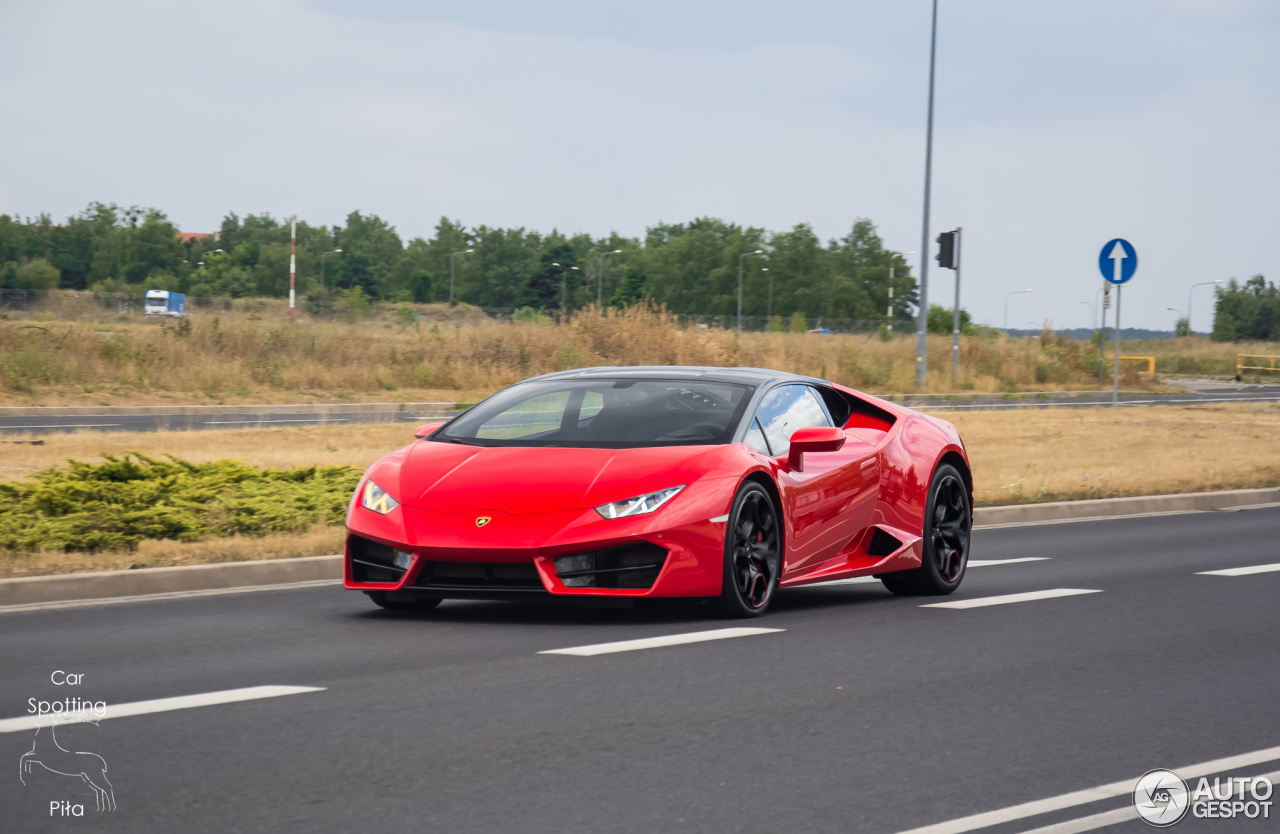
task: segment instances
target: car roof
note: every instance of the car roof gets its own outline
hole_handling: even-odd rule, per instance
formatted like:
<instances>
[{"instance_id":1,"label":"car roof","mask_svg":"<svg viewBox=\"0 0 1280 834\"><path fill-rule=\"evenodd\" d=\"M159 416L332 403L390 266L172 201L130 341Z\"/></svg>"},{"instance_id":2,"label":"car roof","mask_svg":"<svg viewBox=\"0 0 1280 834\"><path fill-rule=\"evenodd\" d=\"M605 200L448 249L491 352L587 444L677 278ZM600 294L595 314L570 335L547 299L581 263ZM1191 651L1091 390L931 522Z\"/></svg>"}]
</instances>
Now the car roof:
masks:
<instances>
[{"instance_id":1,"label":"car roof","mask_svg":"<svg viewBox=\"0 0 1280 834\"><path fill-rule=\"evenodd\" d=\"M721 367L701 366L660 365L656 366L608 366L569 370L534 377L527 381L541 381L567 379L613 378L617 379L694 380L709 382L740 383L757 386L776 381L799 381L826 384L826 380L769 369L746 367L725 368Z\"/></svg>"}]
</instances>

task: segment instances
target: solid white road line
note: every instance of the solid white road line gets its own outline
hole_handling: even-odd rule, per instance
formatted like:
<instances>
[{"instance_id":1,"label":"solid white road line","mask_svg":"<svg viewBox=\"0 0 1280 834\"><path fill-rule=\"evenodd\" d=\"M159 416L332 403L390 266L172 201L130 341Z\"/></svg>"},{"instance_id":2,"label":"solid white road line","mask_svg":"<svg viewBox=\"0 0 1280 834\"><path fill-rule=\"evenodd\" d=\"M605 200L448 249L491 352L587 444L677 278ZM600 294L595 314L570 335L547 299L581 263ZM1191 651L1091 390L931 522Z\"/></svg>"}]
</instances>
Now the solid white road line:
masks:
<instances>
[{"instance_id":1,"label":"solid white road line","mask_svg":"<svg viewBox=\"0 0 1280 834\"><path fill-rule=\"evenodd\" d=\"M1185 510L1162 511L1117 515L1031 521L990 524L975 523L973 530L987 530L1052 525L1074 523L1083 523L1110 520L1118 520L1192 514L1215 513L1219 510L1203 510L1193 509Z\"/></svg>"},{"instance_id":2,"label":"solid white road line","mask_svg":"<svg viewBox=\"0 0 1280 834\"><path fill-rule=\"evenodd\" d=\"M1100 593L1100 590L1078 589L1052 589L1048 590L961 600L923 605L919 607L934 608L965 609L974 608L1079 595Z\"/></svg>"},{"instance_id":3,"label":"solid white road line","mask_svg":"<svg viewBox=\"0 0 1280 834\"><path fill-rule=\"evenodd\" d=\"M268 698L319 691L324 691L324 687L286 686L259 686L193 695L158 699L107 706L106 715L101 718L92 715L93 720L101 720ZM0 733L15 732L64 723L65 714L45 714L0 720Z\"/></svg>"},{"instance_id":4,"label":"solid white road line","mask_svg":"<svg viewBox=\"0 0 1280 834\"><path fill-rule=\"evenodd\" d=\"M335 423L346 422L346 420L318 418L312 418L310 419L259 420L208 421L204 421L204 424L240 424L253 425L265 423L289 423L312 422L322 422Z\"/></svg>"},{"instance_id":5,"label":"solid white road line","mask_svg":"<svg viewBox=\"0 0 1280 834\"><path fill-rule=\"evenodd\" d=\"M0 426L0 429L6 430L17 429L72 428L93 427L116 427L122 424L46 424L42 425L16 426Z\"/></svg>"},{"instance_id":6,"label":"solid white road line","mask_svg":"<svg viewBox=\"0 0 1280 834\"><path fill-rule=\"evenodd\" d=\"M169 600L193 597L211 596L339 585L343 583L342 579L305 580L299 582L175 592L135 595L95 599L42 602L0 606L0 614L85 607L135 602Z\"/></svg>"},{"instance_id":7,"label":"solid white road line","mask_svg":"<svg viewBox=\"0 0 1280 834\"><path fill-rule=\"evenodd\" d=\"M872 584L881 582L873 576L866 576L844 579L834 580L799 586L796 588L816 588L841 585ZM1018 558L995 560L970 560L967 566L973 568L980 567L997 566L1009 564L1050 560L1050 557L1022 557Z\"/></svg>"},{"instance_id":8,"label":"solid white road line","mask_svg":"<svg viewBox=\"0 0 1280 834\"><path fill-rule=\"evenodd\" d=\"M1250 575L1254 574L1280 571L1280 563L1272 564L1211 571L1199 572L1195 575L1225 576L1232 577Z\"/></svg>"},{"instance_id":9,"label":"solid white road line","mask_svg":"<svg viewBox=\"0 0 1280 834\"><path fill-rule=\"evenodd\" d=\"M1079 834L1140 818L1131 804L1121 808L1022 832L1024 834ZM1249 778L1258 779L1266 779L1274 784L1280 779L1280 771ZM1246 789L1242 783L1233 795L1242 797Z\"/></svg>"},{"instance_id":10,"label":"solid white road line","mask_svg":"<svg viewBox=\"0 0 1280 834\"><path fill-rule=\"evenodd\" d=\"M1051 560L1050 557L1021 557L1019 558L992 560L969 560L968 567L979 567L996 566L1009 564Z\"/></svg>"},{"instance_id":11,"label":"solid white road line","mask_svg":"<svg viewBox=\"0 0 1280 834\"><path fill-rule=\"evenodd\" d=\"M537 652L537 653L582 656L589 656L670 646L782 632L784 629L754 628L745 628L739 627L632 640Z\"/></svg>"},{"instance_id":12,"label":"solid white road line","mask_svg":"<svg viewBox=\"0 0 1280 834\"><path fill-rule=\"evenodd\" d=\"M1131 779L1112 783L1051 798L1024 803L999 810L981 813L906 831L899 834L959 834L1107 799L1132 793L1140 775L1136 775ZM1280 759L1280 746L1174 769L1185 781Z\"/></svg>"}]
</instances>

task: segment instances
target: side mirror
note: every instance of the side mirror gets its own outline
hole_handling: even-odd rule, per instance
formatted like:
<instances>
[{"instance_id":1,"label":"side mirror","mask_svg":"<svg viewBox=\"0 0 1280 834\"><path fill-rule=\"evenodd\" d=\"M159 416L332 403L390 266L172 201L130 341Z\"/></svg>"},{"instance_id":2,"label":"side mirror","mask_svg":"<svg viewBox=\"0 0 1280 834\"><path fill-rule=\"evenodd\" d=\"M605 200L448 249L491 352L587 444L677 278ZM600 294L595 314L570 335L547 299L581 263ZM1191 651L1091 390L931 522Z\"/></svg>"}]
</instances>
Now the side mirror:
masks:
<instances>
[{"instance_id":1,"label":"side mirror","mask_svg":"<svg viewBox=\"0 0 1280 834\"><path fill-rule=\"evenodd\" d=\"M816 426L797 429L791 437L787 464L789 468L797 472L803 472L803 453L808 452L827 452L840 450L847 439L840 428Z\"/></svg>"},{"instance_id":2,"label":"side mirror","mask_svg":"<svg viewBox=\"0 0 1280 834\"><path fill-rule=\"evenodd\" d=\"M420 425L414 432L414 437L419 439L425 437L433 432L445 424L442 422Z\"/></svg>"}]
</instances>

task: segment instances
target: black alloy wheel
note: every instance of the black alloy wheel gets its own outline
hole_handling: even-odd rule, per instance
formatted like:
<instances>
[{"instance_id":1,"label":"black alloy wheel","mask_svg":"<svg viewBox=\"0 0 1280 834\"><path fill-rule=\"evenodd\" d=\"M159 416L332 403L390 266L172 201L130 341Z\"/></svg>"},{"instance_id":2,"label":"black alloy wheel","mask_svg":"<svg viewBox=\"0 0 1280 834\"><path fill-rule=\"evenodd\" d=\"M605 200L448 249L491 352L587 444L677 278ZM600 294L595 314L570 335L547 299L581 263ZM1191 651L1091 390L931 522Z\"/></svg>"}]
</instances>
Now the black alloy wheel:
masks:
<instances>
[{"instance_id":1,"label":"black alloy wheel","mask_svg":"<svg viewBox=\"0 0 1280 834\"><path fill-rule=\"evenodd\" d=\"M931 482L925 516L924 543L922 565L917 569L881 575L882 582L892 593L904 595L945 595L954 592L959 586L968 565L972 517L969 494L963 479L954 466L943 463L935 472Z\"/></svg>"},{"instance_id":2,"label":"black alloy wheel","mask_svg":"<svg viewBox=\"0 0 1280 834\"><path fill-rule=\"evenodd\" d=\"M722 615L733 618L758 617L766 611L776 591L781 571L782 533L776 508L770 494L757 482L747 482L736 494L728 520L723 585L717 604Z\"/></svg>"}]
</instances>

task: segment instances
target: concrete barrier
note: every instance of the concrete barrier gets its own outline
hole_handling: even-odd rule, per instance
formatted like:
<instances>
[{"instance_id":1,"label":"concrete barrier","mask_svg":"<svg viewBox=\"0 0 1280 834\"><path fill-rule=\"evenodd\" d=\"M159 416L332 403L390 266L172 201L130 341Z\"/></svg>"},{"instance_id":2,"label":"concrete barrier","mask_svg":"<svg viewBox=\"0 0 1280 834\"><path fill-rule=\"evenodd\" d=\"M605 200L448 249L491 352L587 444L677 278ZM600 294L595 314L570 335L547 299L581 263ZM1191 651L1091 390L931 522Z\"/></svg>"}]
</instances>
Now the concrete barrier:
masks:
<instances>
[{"instance_id":1,"label":"concrete barrier","mask_svg":"<svg viewBox=\"0 0 1280 834\"><path fill-rule=\"evenodd\" d=\"M83 573L52 576L26 577L0 580L0 606L60 601L98 599L114 597L281 584L297 582L342 578L342 558L339 554L298 558Z\"/></svg>"},{"instance_id":2,"label":"concrete barrier","mask_svg":"<svg viewBox=\"0 0 1280 834\"><path fill-rule=\"evenodd\" d=\"M0 580L0 606L81 600L270 585L342 578L342 558L339 554L312 557L86 573ZM1148 514L1222 510L1280 503L1280 488L1257 489L986 507L975 510L975 529L1012 524L1110 518Z\"/></svg>"},{"instance_id":3,"label":"concrete barrier","mask_svg":"<svg viewBox=\"0 0 1280 834\"><path fill-rule=\"evenodd\" d=\"M1170 512L1209 511L1280 502L1280 488L1254 489L1086 500L976 508L974 529L986 526L1020 523L1039 523L1050 521L1088 519Z\"/></svg>"}]
</instances>

